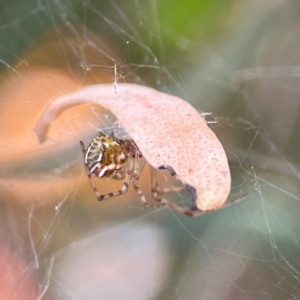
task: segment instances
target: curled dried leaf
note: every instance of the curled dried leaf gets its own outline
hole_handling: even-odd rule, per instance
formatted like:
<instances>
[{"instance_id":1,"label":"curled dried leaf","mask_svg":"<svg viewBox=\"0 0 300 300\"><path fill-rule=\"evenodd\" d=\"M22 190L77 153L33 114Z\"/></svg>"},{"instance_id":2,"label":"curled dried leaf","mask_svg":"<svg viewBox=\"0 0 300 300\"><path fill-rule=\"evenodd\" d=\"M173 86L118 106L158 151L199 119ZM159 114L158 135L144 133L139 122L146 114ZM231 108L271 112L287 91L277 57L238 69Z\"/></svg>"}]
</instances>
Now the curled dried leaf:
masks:
<instances>
[{"instance_id":1,"label":"curled dried leaf","mask_svg":"<svg viewBox=\"0 0 300 300\"><path fill-rule=\"evenodd\" d=\"M206 123L202 116L187 102L177 97L163 93L148 87L132 84L118 84L117 94L111 84L101 84L84 87L78 90L58 97L51 102L42 114L35 127L35 131L41 143L44 140L49 124L63 111L73 106L88 103L100 105L111 111L117 118L119 122L126 130L139 148L147 162L155 169L170 168L176 175L193 193L194 200L193 207L204 212L219 209L225 202L229 194L231 185L231 177L226 154L219 140Z\"/></svg>"}]
</instances>

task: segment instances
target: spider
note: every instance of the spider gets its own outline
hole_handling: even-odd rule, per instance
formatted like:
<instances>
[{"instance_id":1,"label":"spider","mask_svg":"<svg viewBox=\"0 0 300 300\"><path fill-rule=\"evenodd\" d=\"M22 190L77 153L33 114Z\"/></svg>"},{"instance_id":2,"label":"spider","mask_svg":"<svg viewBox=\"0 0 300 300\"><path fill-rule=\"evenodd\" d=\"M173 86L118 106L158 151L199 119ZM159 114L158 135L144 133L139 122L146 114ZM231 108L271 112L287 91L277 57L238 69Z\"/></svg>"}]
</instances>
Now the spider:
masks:
<instances>
[{"instance_id":1,"label":"spider","mask_svg":"<svg viewBox=\"0 0 300 300\"><path fill-rule=\"evenodd\" d=\"M135 142L131 139L122 140L115 137L113 133L110 135L100 131L91 142L86 151L84 143L80 141L81 146L84 157L84 162L90 183L99 202L100 201L124 194L128 191L129 184L131 180L135 190L139 195L142 203L144 207L150 207L155 208L167 205L175 210L188 216L192 217L207 213L203 211L198 210L195 204L192 206L191 211L183 208L161 197L162 194L172 192L180 192L186 189L193 195L193 201L196 197L196 193L195 188L187 184L182 187L160 188L156 179L155 169L150 167L151 181L151 197L160 204L153 205L148 203L144 194L138 185L139 178L144 168L146 161ZM94 176L100 178L106 177L124 181L123 185L121 189L104 195L100 194L91 177ZM171 166L162 165L157 169L164 169L169 171L172 176L177 175ZM225 206L229 205L240 200L240 198L223 205Z\"/></svg>"},{"instance_id":2,"label":"spider","mask_svg":"<svg viewBox=\"0 0 300 300\"><path fill-rule=\"evenodd\" d=\"M141 152L135 142L131 139L122 140L115 137L113 133L110 135L100 131L91 142L86 151L84 143L80 141L81 146L84 156L84 162L90 183L99 202L100 201L127 193L127 191L131 180L135 190L139 195L144 207L160 207L170 202L160 197L161 194L171 192L181 192L185 187L177 187L160 189L158 185L153 170L151 170L151 190L152 198L161 203L153 205L148 203L145 196L139 187L138 182L146 162ZM92 179L92 176L102 178L106 177L124 181L123 185L121 189L104 195L100 194L95 185ZM166 169L170 171L171 175L175 175L174 170L168 166L163 166L159 169ZM172 203L172 207L182 212L183 209Z\"/></svg>"}]
</instances>

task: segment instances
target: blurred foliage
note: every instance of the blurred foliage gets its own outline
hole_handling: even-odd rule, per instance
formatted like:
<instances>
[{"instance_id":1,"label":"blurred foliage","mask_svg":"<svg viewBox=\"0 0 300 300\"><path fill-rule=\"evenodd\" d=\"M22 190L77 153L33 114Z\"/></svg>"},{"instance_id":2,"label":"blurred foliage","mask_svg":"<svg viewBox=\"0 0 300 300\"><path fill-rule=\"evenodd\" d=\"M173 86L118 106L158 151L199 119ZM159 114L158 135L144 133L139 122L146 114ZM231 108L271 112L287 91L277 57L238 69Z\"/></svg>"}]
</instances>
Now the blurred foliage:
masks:
<instances>
[{"instance_id":1,"label":"blurred foliage","mask_svg":"<svg viewBox=\"0 0 300 300\"><path fill-rule=\"evenodd\" d=\"M78 0L70 1L27 0L22 2L16 1L0 4L0 36L2 43L0 50L0 59L4 62L9 64L25 51L35 46L36 40L51 28L66 22L70 25L80 27L80 26L89 28L97 34L116 43L120 42L118 34L124 30L130 39L145 43L158 57L166 52L170 56L179 55L192 44L202 41L208 42L223 34L238 14L232 12L239 1L235 0L221 1L223 0L205 1L190 0L186 1L176 1L172 0L162 1L141 1L137 2L127 1L82 1ZM145 59L145 55L134 51L136 57ZM111 29L116 30L113 35ZM125 42L122 36L120 41ZM141 50L139 46L135 50Z\"/></svg>"},{"instance_id":2,"label":"blurred foliage","mask_svg":"<svg viewBox=\"0 0 300 300\"><path fill-rule=\"evenodd\" d=\"M207 1L208 0L194 1L196 0L180 1L169 0L167 1L162 1L158 3L159 24L163 33L163 35L172 40L176 45L176 41L180 41L181 39L185 39L198 41L201 37L209 40L214 38L224 32L228 25L228 14L233 7L236 1L234 0L225 1L221 0Z\"/></svg>"},{"instance_id":3,"label":"blurred foliage","mask_svg":"<svg viewBox=\"0 0 300 300\"><path fill-rule=\"evenodd\" d=\"M198 0L178 1L173 0L161 1L142 1L132 3L121 1L112 1L105 3L97 1L93 1L93 6L96 10L112 20L118 24L122 24L121 30L127 30L128 34L133 34L141 42L145 43L159 58L161 55L164 60L177 55L182 55L182 51L186 51L189 47L197 45L197 50L201 49L199 42L205 43L213 41L216 38L225 33L228 28L239 15L237 8L241 6L246 10L248 1L244 2L243 6L236 0L231 0L225 1L219 0L209 1L205 0L197 1ZM107 24L100 24L98 15L91 11L86 13L88 14L87 23L90 28L102 32L107 31ZM144 55L136 53L140 58ZM135 4L136 8L132 9ZM134 13L138 10L138 14ZM134 29L129 27L134 26ZM165 53L168 53L167 58ZM140 47L135 48L140 49Z\"/></svg>"}]
</instances>

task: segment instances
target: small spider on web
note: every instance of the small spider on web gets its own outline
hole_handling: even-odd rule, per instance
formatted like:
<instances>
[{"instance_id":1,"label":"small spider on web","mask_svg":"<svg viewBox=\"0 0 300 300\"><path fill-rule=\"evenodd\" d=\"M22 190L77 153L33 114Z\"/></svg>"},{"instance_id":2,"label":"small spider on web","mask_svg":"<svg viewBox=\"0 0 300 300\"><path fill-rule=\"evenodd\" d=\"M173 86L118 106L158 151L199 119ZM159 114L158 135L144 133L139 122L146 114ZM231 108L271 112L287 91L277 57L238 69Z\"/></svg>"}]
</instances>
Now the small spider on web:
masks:
<instances>
[{"instance_id":1,"label":"small spider on web","mask_svg":"<svg viewBox=\"0 0 300 300\"><path fill-rule=\"evenodd\" d=\"M131 84L118 84L118 94L108 83L86 87L54 99L45 110L34 128L40 142L42 142L49 125L60 113L71 106L89 103L98 104L111 111L132 138L124 140L118 139L114 136L99 132L86 149L82 141L81 146L84 156L84 162L91 185L99 201L126 193L131 181L135 190L140 196L142 202L145 207L157 207L166 205L181 213L191 217L197 216L236 203L247 195L244 195L233 201L225 203L230 192L231 182L230 170L225 152L219 140L207 125L203 117L187 102L179 98L155 90L147 87ZM91 176L102 178L107 177L125 181L121 189L102 196L98 191ZM153 199L159 203L155 205L148 204L145 196L139 187L138 182L146 162L150 165L151 175L151 194ZM189 210L174 204L161 195L168 192L178 192L185 189L192 194L192 204ZM182 182L184 187L160 189L157 181L156 170L165 169Z\"/></svg>"},{"instance_id":2,"label":"small spider on web","mask_svg":"<svg viewBox=\"0 0 300 300\"><path fill-rule=\"evenodd\" d=\"M129 185L132 179L133 188L139 195L144 207L160 207L166 204L159 195L160 194L171 192L180 192L184 190L185 187L159 188L158 183L155 179L153 172L151 172L151 192L152 198L162 203L154 205L148 203L144 194L138 185L138 182L145 166L146 161L141 152L133 140L131 139L124 140L115 138L113 133L110 135L100 131L94 138L86 150L83 141L80 141L81 146L84 156L84 161L89 179L91 185L99 202L100 201L127 193ZM91 177L93 176L100 178L106 177L118 180L124 180L123 186L120 190L103 195L99 193ZM170 168L165 168L170 170L171 174L175 176L175 172Z\"/></svg>"}]
</instances>

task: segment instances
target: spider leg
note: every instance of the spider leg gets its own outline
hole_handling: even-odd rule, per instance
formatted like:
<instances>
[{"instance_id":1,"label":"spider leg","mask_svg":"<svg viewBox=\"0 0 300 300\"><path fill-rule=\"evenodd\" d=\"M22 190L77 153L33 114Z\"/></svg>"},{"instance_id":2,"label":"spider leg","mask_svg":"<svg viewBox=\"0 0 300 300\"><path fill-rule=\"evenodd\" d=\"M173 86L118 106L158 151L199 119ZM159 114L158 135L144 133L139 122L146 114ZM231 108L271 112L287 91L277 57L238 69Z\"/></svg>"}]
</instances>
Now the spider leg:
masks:
<instances>
[{"instance_id":1,"label":"spider leg","mask_svg":"<svg viewBox=\"0 0 300 300\"><path fill-rule=\"evenodd\" d=\"M191 211L183 208L166 200L167 201L167 205L177 211L186 215L190 217L195 217L206 214L214 212L216 210L206 211L201 211L199 210ZM248 194L245 194L240 197L236 199L227 202L219 209L223 209L233 205L242 201Z\"/></svg>"},{"instance_id":2,"label":"spider leg","mask_svg":"<svg viewBox=\"0 0 300 300\"><path fill-rule=\"evenodd\" d=\"M204 211L198 210L192 211L188 211L190 210L183 209L184 211L183 213L190 217L196 217L214 212L216 210ZM240 197L236 199L229 201L225 202L225 203L220 209L226 208L230 206L240 202L247 197L248 194L245 194ZM180 212L182 212L177 209L178 208L180 208L181 211L182 209L181 207L169 202L167 205ZM174 205L178 207L176 208L174 206ZM173 208L172 206L173 204ZM188 213L190 214L187 214Z\"/></svg>"},{"instance_id":3,"label":"spider leg","mask_svg":"<svg viewBox=\"0 0 300 300\"><path fill-rule=\"evenodd\" d=\"M124 172L123 168L121 169L116 171L111 177L111 178L116 180L120 180L124 179Z\"/></svg>"},{"instance_id":4,"label":"spider leg","mask_svg":"<svg viewBox=\"0 0 300 300\"><path fill-rule=\"evenodd\" d=\"M115 192L112 192L104 195L100 194L92 179L92 176L87 166L84 161L86 170L89 180L90 183L98 200L99 201L100 201L116 196L126 193L128 189L129 183L131 179L131 172L127 172L125 178L125 180L123 184L122 189ZM85 147L83 142L81 140L80 143L82 150L83 153L85 158L86 152ZM129 156L129 160L131 160L130 158Z\"/></svg>"},{"instance_id":5,"label":"spider leg","mask_svg":"<svg viewBox=\"0 0 300 300\"><path fill-rule=\"evenodd\" d=\"M202 215L209 213L214 211L209 211L191 210L181 207L175 204L160 196L161 195L158 195L163 193L160 191L164 191L164 189L162 190L159 189L156 177L156 173L155 172L156 170L151 167L150 169L151 175L151 190L153 199L159 202L163 202L164 203L169 207L177 211L190 217L194 217ZM247 194L244 195L232 201L226 202L223 206L222 208L225 208L239 202L247 196ZM185 188L184 186L183 189Z\"/></svg>"},{"instance_id":6,"label":"spider leg","mask_svg":"<svg viewBox=\"0 0 300 300\"><path fill-rule=\"evenodd\" d=\"M134 163L134 167L132 176L133 178L133 186L135 190L139 195L144 207L155 208L165 205L165 203L155 204L156 205L148 204L148 203L144 194L137 184L140 177L140 175L145 165L145 161L146 162L144 158L142 158L142 162L140 164L138 152L135 154Z\"/></svg>"},{"instance_id":7,"label":"spider leg","mask_svg":"<svg viewBox=\"0 0 300 300\"><path fill-rule=\"evenodd\" d=\"M193 217L194 215L195 214L191 211L183 208L171 202L164 198L159 195L163 193L164 189L161 190L163 192L160 192L160 188L159 190L155 172L156 170L151 167L150 166L151 178L151 190L152 198L157 201L160 202L164 203L171 208L177 211L190 217ZM181 192L184 188L179 187L179 189ZM174 189L171 190L174 191Z\"/></svg>"},{"instance_id":8,"label":"spider leg","mask_svg":"<svg viewBox=\"0 0 300 300\"><path fill-rule=\"evenodd\" d=\"M206 212L194 212L187 209L181 207L173 203L162 197L158 194L157 187L157 182L155 181L156 182L155 184L151 190L153 199L159 202L162 202L166 204L166 205L174 210L178 211L178 212L186 215L190 217L193 217L197 215L203 214Z\"/></svg>"},{"instance_id":9,"label":"spider leg","mask_svg":"<svg viewBox=\"0 0 300 300\"><path fill-rule=\"evenodd\" d=\"M149 165L151 174L151 188L152 196L155 200L155 198L157 194L174 193L179 193L185 190L185 186L177 187L164 188L160 188L157 180L156 171L154 168Z\"/></svg>"}]
</instances>

